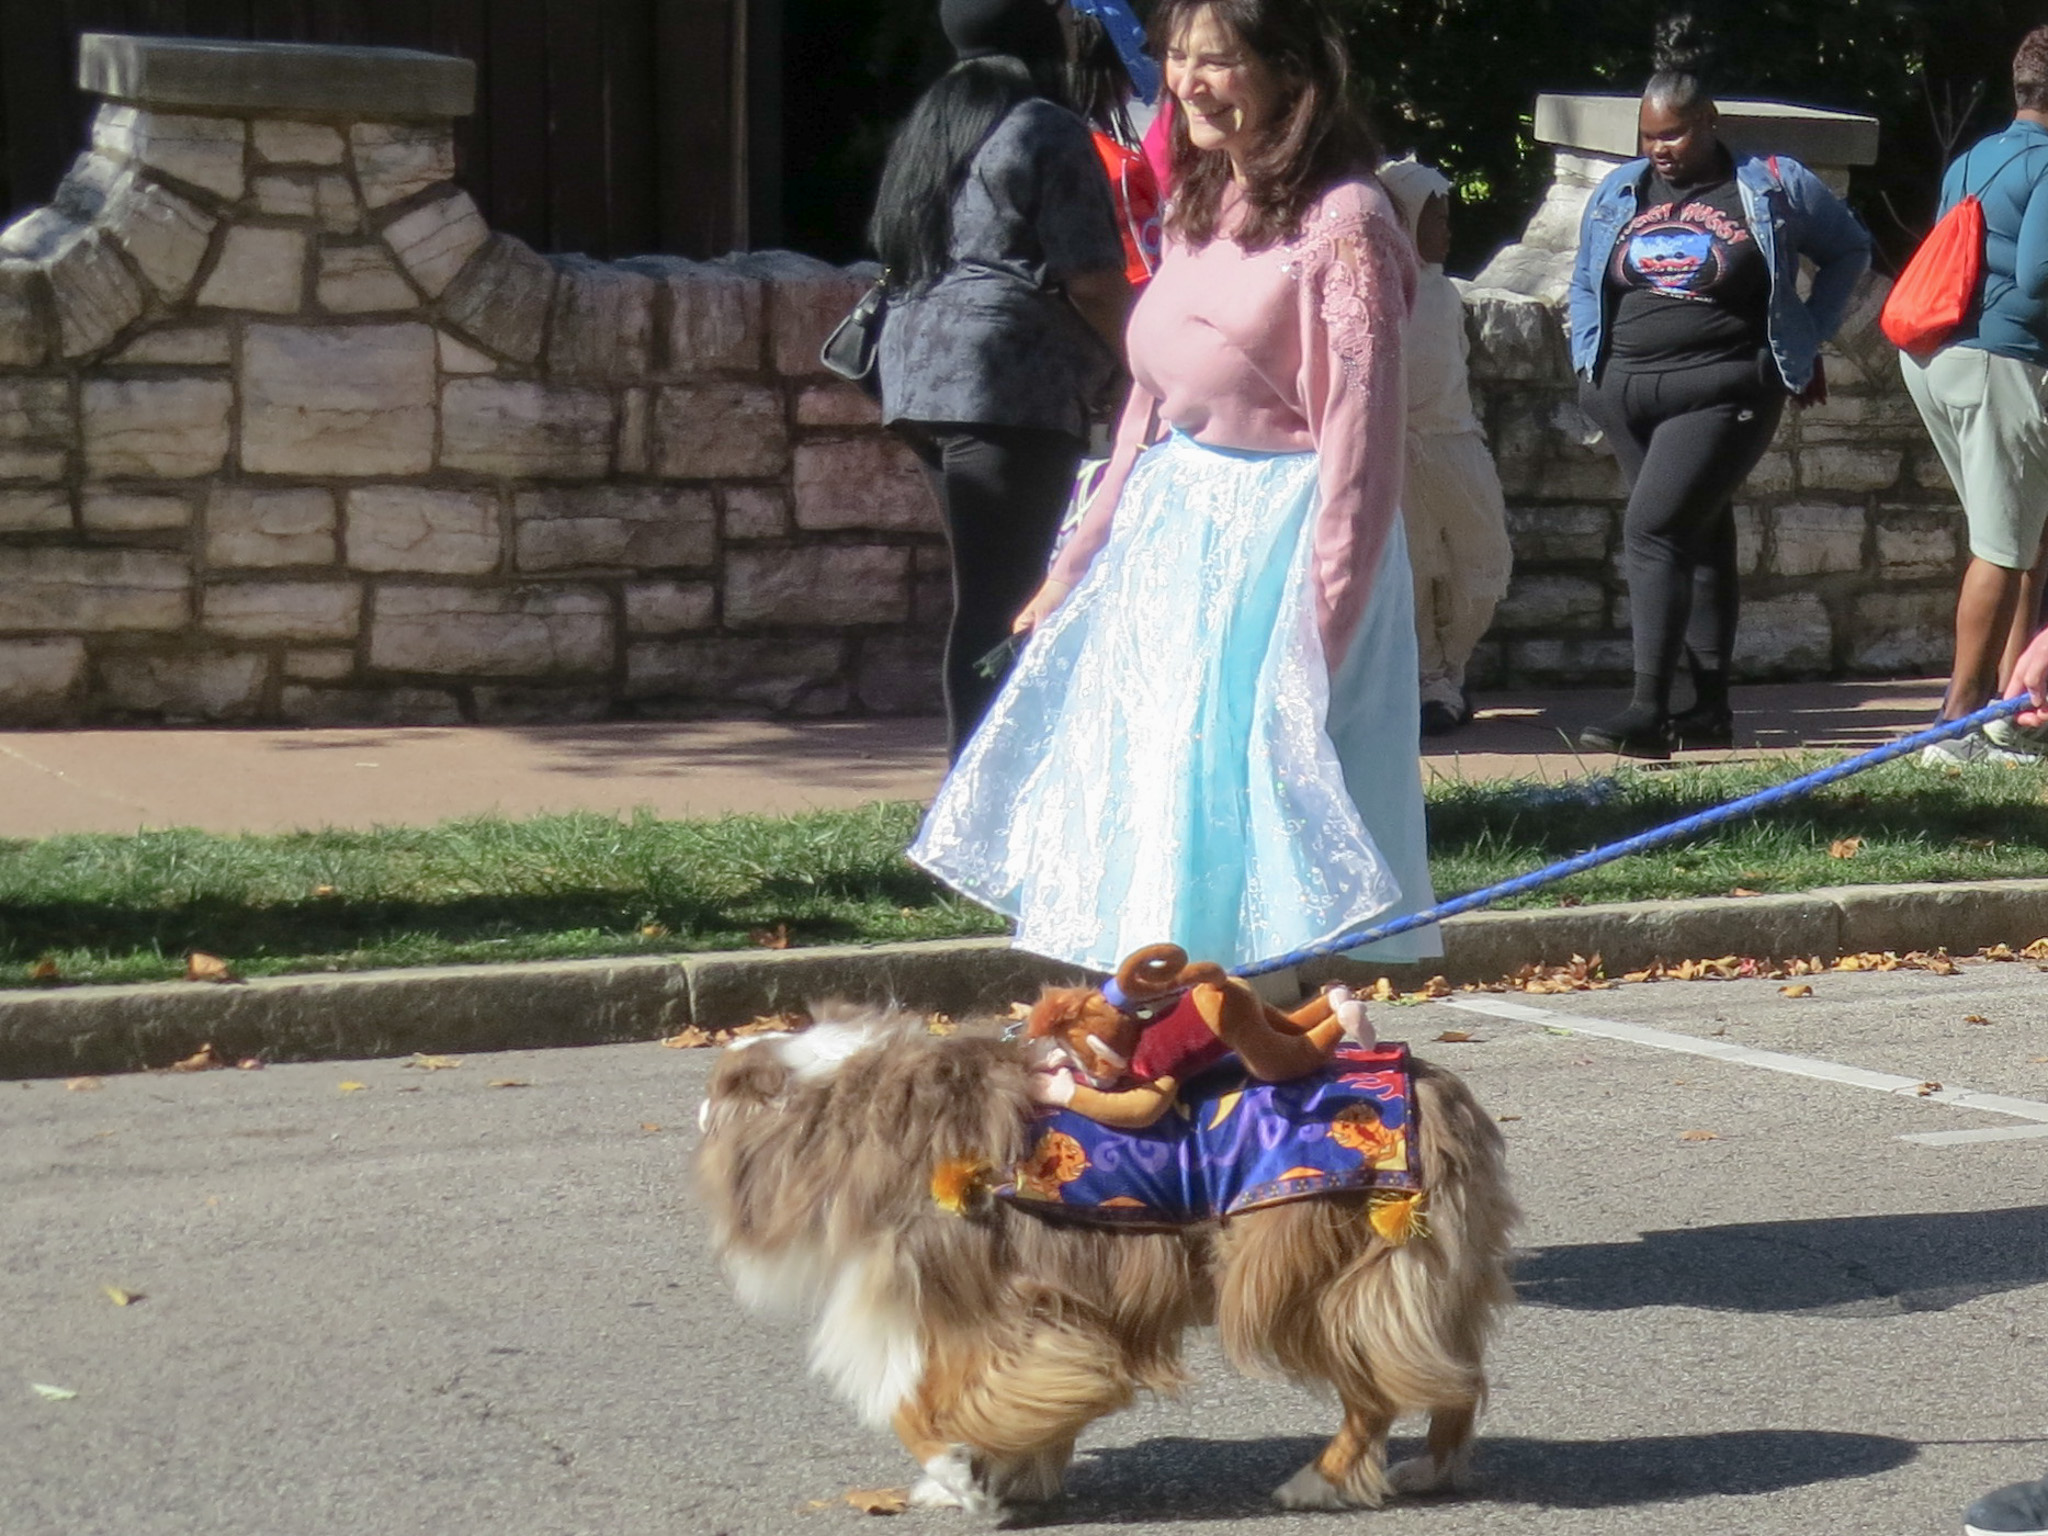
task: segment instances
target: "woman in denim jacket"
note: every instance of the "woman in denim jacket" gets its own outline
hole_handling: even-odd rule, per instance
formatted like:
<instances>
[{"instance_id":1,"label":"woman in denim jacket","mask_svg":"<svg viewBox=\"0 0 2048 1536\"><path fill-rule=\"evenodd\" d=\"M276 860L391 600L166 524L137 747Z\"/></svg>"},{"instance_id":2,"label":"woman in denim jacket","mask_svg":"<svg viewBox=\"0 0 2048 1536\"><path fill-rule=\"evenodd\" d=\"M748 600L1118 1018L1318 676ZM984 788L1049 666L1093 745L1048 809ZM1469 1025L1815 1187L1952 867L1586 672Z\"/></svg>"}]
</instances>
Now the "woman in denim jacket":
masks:
<instances>
[{"instance_id":1,"label":"woman in denim jacket","mask_svg":"<svg viewBox=\"0 0 2048 1536\"><path fill-rule=\"evenodd\" d=\"M1629 487L1623 549L1631 607L1634 689L1628 709L1581 731L1583 747L1660 758L1676 746L1726 746L1733 740L1727 675L1739 601L1732 497L1768 447L1788 398L1803 404L1825 397L1818 350L1835 331L1870 257L1870 237L1847 207L1810 171L1787 157L1734 155L1716 137L1717 114L1688 21L1660 28L1658 68L1645 90L1638 118L1643 156L1611 171L1586 206L1570 291L1571 343L1583 408L1612 444ZM1669 698L1681 646L1687 655L1696 692L1691 707L1673 716ZM1808 297L1796 287L1802 256L1817 266Z\"/></svg>"}]
</instances>

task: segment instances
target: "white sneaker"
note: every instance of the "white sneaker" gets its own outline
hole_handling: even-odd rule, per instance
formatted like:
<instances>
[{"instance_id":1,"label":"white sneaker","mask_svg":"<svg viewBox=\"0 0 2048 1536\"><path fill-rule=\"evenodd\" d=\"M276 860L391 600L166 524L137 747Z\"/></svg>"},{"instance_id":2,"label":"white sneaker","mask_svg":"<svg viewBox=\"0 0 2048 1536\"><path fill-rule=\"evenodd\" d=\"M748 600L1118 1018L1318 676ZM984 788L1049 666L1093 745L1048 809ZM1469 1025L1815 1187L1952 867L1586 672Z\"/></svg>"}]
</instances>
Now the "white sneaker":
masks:
<instances>
[{"instance_id":1,"label":"white sneaker","mask_svg":"<svg viewBox=\"0 0 2048 1536\"><path fill-rule=\"evenodd\" d=\"M2012 717L2007 716L1988 722L1982 729L1983 735L1995 746L2004 750L2037 756L2048 755L2048 724L2035 727L2021 727Z\"/></svg>"},{"instance_id":2,"label":"white sneaker","mask_svg":"<svg viewBox=\"0 0 2048 1536\"><path fill-rule=\"evenodd\" d=\"M1974 731L1960 737L1932 744L1922 749L1918 757L1920 766L1941 769L1991 764L2031 766L2040 764L2044 759L2041 752L2015 750L1996 745L1981 731Z\"/></svg>"}]
</instances>

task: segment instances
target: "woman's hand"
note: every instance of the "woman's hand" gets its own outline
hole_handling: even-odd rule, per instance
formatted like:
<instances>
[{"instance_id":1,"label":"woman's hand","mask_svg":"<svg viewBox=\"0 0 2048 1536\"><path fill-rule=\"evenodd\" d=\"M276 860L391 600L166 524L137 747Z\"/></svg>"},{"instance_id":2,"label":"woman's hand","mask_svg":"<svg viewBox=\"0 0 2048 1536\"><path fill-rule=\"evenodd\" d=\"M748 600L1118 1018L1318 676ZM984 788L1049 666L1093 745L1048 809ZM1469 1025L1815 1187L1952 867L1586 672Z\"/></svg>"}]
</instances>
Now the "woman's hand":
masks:
<instances>
[{"instance_id":1,"label":"woman's hand","mask_svg":"<svg viewBox=\"0 0 2048 1536\"><path fill-rule=\"evenodd\" d=\"M1028 633L1058 608L1072 590L1068 584L1048 577L1038 591L1016 617L1011 628L1013 633Z\"/></svg>"},{"instance_id":2,"label":"woman's hand","mask_svg":"<svg viewBox=\"0 0 2048 1536\"><path fill-rule=\"evenodd\" d=\"M2035 708L2019 712L2014 723L2032 730L2048 722L2048 686L2048 628L2036 635L2017 660L2007 684L2007 698L2016 697L2023 693L2030 695Z\"/></svg>"}]
</instances>

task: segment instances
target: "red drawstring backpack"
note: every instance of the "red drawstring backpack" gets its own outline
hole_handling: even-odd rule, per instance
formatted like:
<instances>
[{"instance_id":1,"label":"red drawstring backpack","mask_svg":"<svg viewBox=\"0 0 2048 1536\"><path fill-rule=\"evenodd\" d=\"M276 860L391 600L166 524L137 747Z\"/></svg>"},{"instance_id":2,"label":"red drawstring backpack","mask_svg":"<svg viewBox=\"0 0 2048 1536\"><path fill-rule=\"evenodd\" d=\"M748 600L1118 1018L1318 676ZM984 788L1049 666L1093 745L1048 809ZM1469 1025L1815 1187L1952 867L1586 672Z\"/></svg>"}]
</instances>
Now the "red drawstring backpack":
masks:
<instances>
[{"instance_id":1,"label":"red drawstring backpack","mask_svg":"<svg viewBox=\"0 0 2048 1536\"><path fill-rule=\"evenodd\" d=\"M1923 240L1897 279L1881 311L1880 326L1886 338L1903 351L1922 358L1939 349L1965 320L1977 299L1983 275L1985 222L1978 194L1966 191ZM1979 188L1987 187L2005 168L2029 152L2024 149L2004 162Z\"/></svg>"}]
</instances>

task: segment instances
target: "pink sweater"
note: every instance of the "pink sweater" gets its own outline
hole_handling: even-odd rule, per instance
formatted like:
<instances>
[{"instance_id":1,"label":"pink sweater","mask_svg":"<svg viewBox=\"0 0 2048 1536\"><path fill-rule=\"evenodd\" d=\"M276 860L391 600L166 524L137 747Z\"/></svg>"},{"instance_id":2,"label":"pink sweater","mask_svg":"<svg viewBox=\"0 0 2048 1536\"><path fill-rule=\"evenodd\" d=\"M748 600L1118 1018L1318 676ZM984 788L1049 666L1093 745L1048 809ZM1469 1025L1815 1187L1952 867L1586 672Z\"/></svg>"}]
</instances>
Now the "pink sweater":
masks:
<instances>
[{"instance_id":1,"label":"pink sweater","mask_svg":"<svg viewBox=\"0 0 2048 1536\"><path fill-rule=\"evenodd\" d=\"M1050 574L1075 585L1106 542L1124 480L1149 437L1156 405L1159 423L1219 448L1317 452L1321 498L1313 542L1317 613L1326 653L1334 667L1360 617L1389 532L1399 515L1405 436L1402 337L1416 295L1418 266L1411 243L1386 193L1370 179L1339 183L1312 208L1297 240L1254 253L1221 236L1199 250L1169 239L1160 267L1132 312L1127 334L1134 383L1102 486Z\"/></svg>"}]
</instances>

